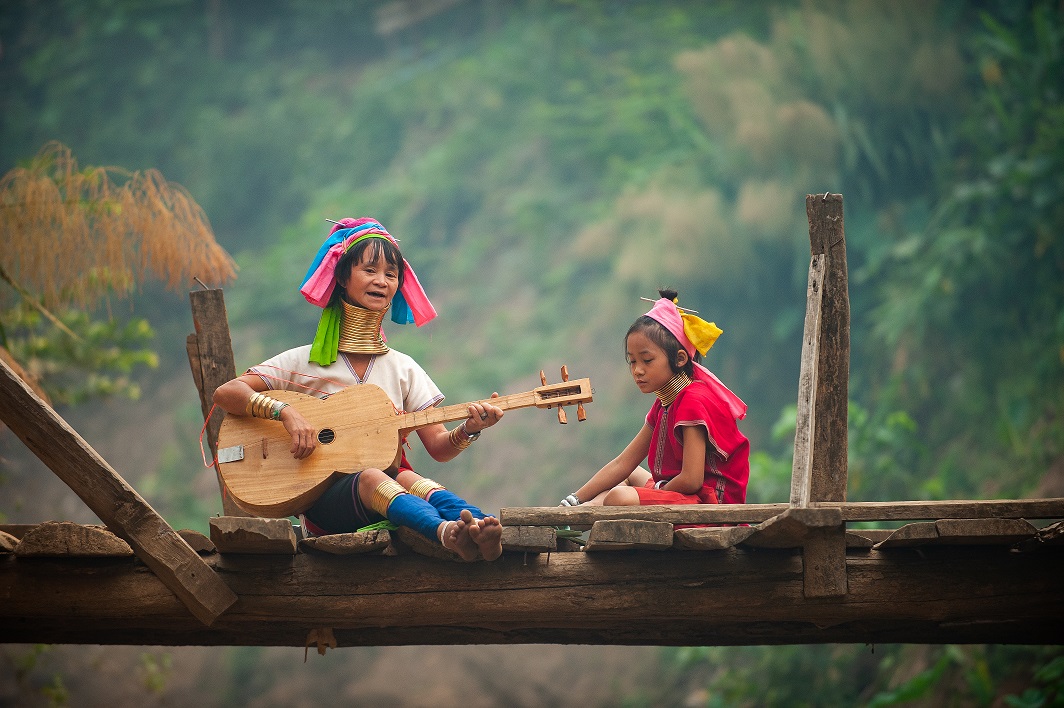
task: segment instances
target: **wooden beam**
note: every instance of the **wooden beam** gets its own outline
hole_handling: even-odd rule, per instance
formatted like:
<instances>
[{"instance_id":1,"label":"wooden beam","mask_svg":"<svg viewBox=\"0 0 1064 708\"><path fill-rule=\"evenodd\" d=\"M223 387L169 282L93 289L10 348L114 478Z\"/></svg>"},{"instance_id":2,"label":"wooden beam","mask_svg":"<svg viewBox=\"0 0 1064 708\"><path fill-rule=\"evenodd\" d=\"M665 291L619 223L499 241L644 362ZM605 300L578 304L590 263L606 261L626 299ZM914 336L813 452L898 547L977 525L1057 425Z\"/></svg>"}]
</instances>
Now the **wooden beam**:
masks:
<instances>
[{"instance_id":1,"label":"wooden beam","mask_svg":"<svg viewBox=\"0 0 1064 708\"><path fill-rule=\"evenodd\" d=\"M618 553L506 553L493 563L453 563L406 553L396 557L299 554L292 556L213 555L205 558L239 596L239 602L209 627L196 622L158 579L132 559L23 559L0 553L0 643L302 646L315 628L330 628L339 646L376 645L555 643L698 646L835 643L993 643L1062 644L1064 636L1064 546L1049 546L1036 553L1015 553L1004 547L931 546L887 551L861 549L847 554L848 594L840 598L809 598L805 592L801 554L793 550L629 551Z\"/></svg>"},{"instance_id":2,"label":"wooden beam","mask_svg":"<svg viewBox=\"0 0 1064 708\"><path fill-rule=\"evenodd\" d=\"M236 376L234 358L223 293L221 289L190 291L190 302L195 332L187 337L186 347L193 378L199 395L203 417L207 422L205 436L212 460L216 457L218 434L225 412L213 407L213 394L218 387ZM248 513L238 507L226 490L221 474L215 464L224 515L248 517Z\"/></svg>"},{"instance_id":3,"label":"wooden beam","mask_svg":"<svg viewBox=\"0 0 1064 708\"><path fill-rule=\"evenodd\" d=\"M137 555L201 622L209 625L236 601L236 596L191 548L143 498L118 475L97 452L5 365L0 361L0 417L34 454L80 497L114 534L125 540Z\"/></svg>"},{"instance_id":4,"label":"wooden beam","mask_svg":"<svg viewBox=\"0 0 1064 708\"><path fill-rule=\"evenodd\" d=\"M847 474L847 429L850 340L849 336L850 314L842 195L838 194L807 195L806 200L811 256L824 255L823 289L820 313L819 340L817 351L813 418L814 422L811 456L810 502L841 502L846 500Z\"/></svg>"},{"instance_id":5,"label":"wooden beam","mask_svg":"<svg viewBox=\"0 0 1064 708\"><path fill-rule=\"evenodd\" d=\"M665 521L676 524L760 523L780 514L791 507L785 503L770 504L668 505L645 507L603 506L553 507L503 507L499 513L503 526L558 526L589 527L599 520L618 519ZM810 508L839 508L844 522L853 522L993 518L1064 519L1064 498L1022 500L968 500L823 503L812 503Z\"/></svg>"},{"instance_id":6,"label":"wooden beam","mask_svg":"<svg viewBox=\"0 0 1064 708\"><path fill-rule=\"evenodd\" d=\"M791 485L790 504L796 507L809 505L813 469L812 458L816 417L815 396L817 389L817 364L819 360L820 328L825 267L825 254L816 254L811 259L808 278L807 301L801 358Z\"/></svg>"}]
</instances>

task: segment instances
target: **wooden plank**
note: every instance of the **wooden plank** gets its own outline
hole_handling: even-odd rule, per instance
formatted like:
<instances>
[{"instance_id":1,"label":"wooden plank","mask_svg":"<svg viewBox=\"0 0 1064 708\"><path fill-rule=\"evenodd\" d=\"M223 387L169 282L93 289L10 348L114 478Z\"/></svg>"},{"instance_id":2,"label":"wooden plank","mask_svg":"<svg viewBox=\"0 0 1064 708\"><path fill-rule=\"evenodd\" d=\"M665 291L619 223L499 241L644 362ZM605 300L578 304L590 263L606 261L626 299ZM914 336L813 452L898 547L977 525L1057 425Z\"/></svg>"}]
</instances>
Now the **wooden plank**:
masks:
<instances>
[{"instance_id":1,"label":"wooden plank","mask_svg":"<svg viewBox=\"0 0 1064 708\"><path fill-rule=\"evenodd\" d=\"M814 530L839 529L843 524L841 512L838 508L811 509L807 508L791 508L753 528L754 532L744 541L745 545L757 548L798 548L804 545Z\"/></svg>"},{"instance_id":2,"label":"wooden plank","mask_svg":"<svg viewBox=\"0 0 1064 708\"><path fill-rule=\"evenodd\" d=\"M42 523L24 535L15 549L15 554L21 557L46 556L104 557L123 557L132 556L133 552L129 544L102 526L96 525L83 525L65 521Z\"/></svg>"},{"instance_id":3,"label":"wooden plank","mask_svg":"<svg viewBox=\"0 0 1064 708\"><path fill-rule=\"evenodd\" d=\"M558 539L557 532L553 527L535 526L504 526L502 541L504 551L548 553L558 551Z\"/></svg>"},{"instance_id":4,"label":"wooden plank","mask_svg":"<svg viewBox=\"0 0 1064 708\"><path fill-rule=\"evenodd\" d=\"M13 552L19 543L19 539L13 535L4 531L0 531L0 552L4 552L6 553Z\"/></svg>"},{"instance_id":5,"label":"wooden plank","mask_svg":"<svg viewBox=\"0 0 1064 708\"><path fill-rule=\"evenodd\" d=\"M935 521L940 544L1003 545L1009 545L1037 536L1038 529L1024 519L946 519Z\"/></svg>"},{"instance_id":6,"label":"wooden plank","mask_svg":"<svg viewBox=\"0 0 1064 708\"><path fill-rule=\"evenodd\" d=\"M755 526L729 526L727 527L712 527L676 529L674 533L674 548L685 550L704 550L711 551L728 549L742 542L755 532Z\"/></svg>"},{"instance_id":7,"label":"wooden plank","mask_svg":"<svg viewBox=\"0 0 1064 708\"><path fill-rule=\"evenodd\" d=\"M303 539L298 542L300 550L310 550L335 555L358 555L383 552L391 546L391 533L385 529L376 529L368 531L328 535Z\"/></svg>"},{"instance_id":8,"label":"wooden plank","mask_svg":"<svg viewBox=\"0 0 1064 708\"><path fill-rule=\"evenodd\" d=\"M216 458L218 434L225 412L213 407L213 394L218 387L236 376L235 364L223 293L221 289L191 291L189 295L195 333L187 337L186 348L194 381L200 398L202 414L206 422L205 437L212 459ZM215 468L221 496L224 516L251 516L240 508L227 492L216 463Z\"/></svg>"},{"instance_id":9,"label":"wooden plank","mask_svg":"<svg viewBox=\"0 0 1064 708\"><path fill-rule=\"evenodd\" d=\"M591 527L599 519L628 519L662 521L678 524L760 523L784 512L791 506L786 503L768 504L666 505L647 507L616 506L610 507L584 505L576 507L503 507L499 513L503 525ZM839 508L845 522L898 521L955 518L997 518L1064 519L1064 498L1027 500L974 500L871 502L812 502L810 508Z\"/></svg>"},{"instance_id":10,"label":"wooden plank","mask_svg":"<svg viewBox=\"0 0 1064 708\"><path fill-rule=\"evenodd\" d=\"M846 500L847 476L847 429L850 340L850 311L842 194L806 195L811 255L823 254L825 258L819 341L813 418L815 425L813 429L809 502L841 502Z\"/></svg>"},{"instance_id":11,"label":"wooden plank","mask_svg":"<svg viewBox=\"0 0 1064 708\"><path fill-rule=\"evenodd\" d=\"M34 454L80 497L111 531L127 542L138 556L200 621L209 625L236 601L236 597L225 584L147 502L134 490L54 410L35 395L7 366L0 362L0 417Z\"/></svg>"},{"instance_id":12,"label":"wooden plank","mask_svg":"<svg viewBox=\"0 0 1064 708\"><path fill-rule=\"evenodd\" d=\"M287 519L269 519L222 516L209 519L210 539L221 553L294 555L298 548L296 536L291 522Z\"/></svg>"},{"instance_id":13,"label":"wooden plank","mask_svg":"<svg viewBox=\"0 0 1064 708\"><path fill-rule=\"evenodd\" d=\"M792 506L809 506L813 469L812 464L813 442L816 421L815 398L819 357L820 329L825 268L825 254L816 254L811 259L808 278L806 310L801 357L790 500Z\"/></svg>"},{"instance_id":14,"label":"wooden plank","mask_svg":"<svg viewBox=\"0 0 1064 708\"><path fill-rule=\"evenodd\" d=\"M623 520L602 520L593 525L584 548L585 552L628 550L664 550L671 549L673 545L673 524L662 522Z\"/></svg>"},{"instance_id":15,"label":"wooden plank","mask_svg":"<svg viewBox=\"0 0 1064 708\"><path fill-rule=\"evenodd\" d=\"M211 555L204 559L231 584L241 600L209 627L190 621L186 610L161 582L133 559L20 559L8 553L0 556L0 643L304 646L310 628L332 627L338 646L547 643L707 646L832 643L991 643L1060 644L1064 631L1064 546L1055 546L1038 553L989 552L984 547L930 546L917 553L863 551L847 555L848 594L842 598L807 598L801 557L792 551L735 548L711 553L664 552L505 554L493 563L446 563L416 555L340 557L306 553L289 556Z\"/></svg>"},{"instance_id":16,"label":"wooden plank","mask_svg":"<svg viewBox=\"0 0 1064 708\"><path fill-rule=\"evenodd\" d=\"M895 531L885 539L876 544L877 549L884 548L909 547L919 545L929 545L938 540L938 532L934 522L918 522L905 525Z\"/></svg>"},{"instance_id":17,"label":"wooden plank","mask_svg":"<svg viewBox=\"0 0 1064 708\"><path fill-rule=\"evenodd\" d=\"M209 538L200 532L190 529L182 529L177 531L180 537L188 543L191 548L200 554L209 554L217 552L217 548Z\"/></svg>"}]
</instances>

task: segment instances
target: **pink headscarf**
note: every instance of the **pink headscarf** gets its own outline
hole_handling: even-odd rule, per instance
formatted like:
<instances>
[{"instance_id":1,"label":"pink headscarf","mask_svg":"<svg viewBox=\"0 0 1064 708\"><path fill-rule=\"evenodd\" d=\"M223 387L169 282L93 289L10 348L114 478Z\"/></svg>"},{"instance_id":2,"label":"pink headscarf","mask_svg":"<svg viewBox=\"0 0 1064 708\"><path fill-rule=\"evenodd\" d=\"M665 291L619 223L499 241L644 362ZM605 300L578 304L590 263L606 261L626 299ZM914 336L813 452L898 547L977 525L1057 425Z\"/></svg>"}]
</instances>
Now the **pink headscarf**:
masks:
<instances>
[{"instance_id":1,"label":"pink headscarf","mask_svg":"<svg viewBox=\"0 0 1064 708\"><path fill-rule=\"evenodd\" d=\"M699 363L693 361L696 351L704 355L721 332L713 323L709 323L693 315L680 312L675 302L666 298L659 298L645 315L661 324L676 338L692 360L694 366L695 379L706 383L718 400L731 414L733 418L744 419L748 407L737 395L732 392L710 371ZM699 342L698 346L692 341L692 337Z\"/></svg>"}]
</instances>

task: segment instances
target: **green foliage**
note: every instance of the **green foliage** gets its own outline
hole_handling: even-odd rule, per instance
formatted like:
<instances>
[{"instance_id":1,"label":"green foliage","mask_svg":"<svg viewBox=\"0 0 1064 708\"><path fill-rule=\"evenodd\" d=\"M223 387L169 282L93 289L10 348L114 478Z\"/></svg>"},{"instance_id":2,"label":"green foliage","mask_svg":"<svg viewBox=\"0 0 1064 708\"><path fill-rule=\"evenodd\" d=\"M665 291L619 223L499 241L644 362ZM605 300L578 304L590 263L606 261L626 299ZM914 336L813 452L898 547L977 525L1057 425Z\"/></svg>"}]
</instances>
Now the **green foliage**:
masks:
<instances>
[{"instance_id":1,"label":"green foliage","mask_svg":"<svg viewBox=\"0 0 1064 708\"><path fill-rule=\"evenodd\" d=\"M30 374L37 379L55 404L78 404L93 397L117 395L135 399L141 394L139 386L131 375L138 366L153 368L158 365L158 356L151 350L142 346L154 336L151 326L144 319L132 318L123 324L115 319L93 320L88 313L70 309L60 314L60 319L78 338L73 338L44 321L39 312L22 304L0 314L0 321L4 322L4 345Z\"/></svg>"}]
</instances>

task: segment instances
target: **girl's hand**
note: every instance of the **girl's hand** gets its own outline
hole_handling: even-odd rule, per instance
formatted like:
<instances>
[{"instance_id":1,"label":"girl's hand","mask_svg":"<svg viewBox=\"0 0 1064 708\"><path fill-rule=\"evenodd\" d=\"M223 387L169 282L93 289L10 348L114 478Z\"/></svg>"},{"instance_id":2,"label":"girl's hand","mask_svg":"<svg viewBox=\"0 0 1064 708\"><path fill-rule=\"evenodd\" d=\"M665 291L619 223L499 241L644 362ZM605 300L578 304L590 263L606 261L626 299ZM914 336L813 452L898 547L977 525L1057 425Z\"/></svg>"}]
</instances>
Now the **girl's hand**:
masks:
<instances>
[{"instance_id":1,"label":"girl's hand","mask_svg":"<svg viewBox=\"0 0 1064 708\"><path fill-rule=\"evenodd\" d=\"M500 408L491 404L485 400L481 402L471 403L469 406L469 416L464 423L464 428L467 434L472 435L477 434L483 430L494 425L500 421L505 412ZM496 391L491 396L492 399L500 397Z\"/></svg>"},{"instance_id":2,"label":"girl's hand","mask_svg":"<svg viewBox=\"0 0 1064 708\"><path fill-rule=\"evenodd\" d=\"M290 451L295 459L302 460L312 454L317 444L317 432L294 406L286 406L281 412L280 420L291 436L292 444Z\"/></svg>"}]
</instances>

